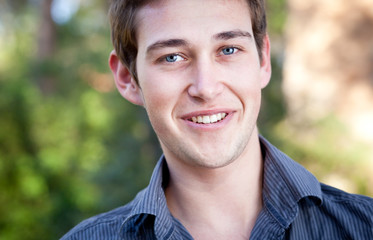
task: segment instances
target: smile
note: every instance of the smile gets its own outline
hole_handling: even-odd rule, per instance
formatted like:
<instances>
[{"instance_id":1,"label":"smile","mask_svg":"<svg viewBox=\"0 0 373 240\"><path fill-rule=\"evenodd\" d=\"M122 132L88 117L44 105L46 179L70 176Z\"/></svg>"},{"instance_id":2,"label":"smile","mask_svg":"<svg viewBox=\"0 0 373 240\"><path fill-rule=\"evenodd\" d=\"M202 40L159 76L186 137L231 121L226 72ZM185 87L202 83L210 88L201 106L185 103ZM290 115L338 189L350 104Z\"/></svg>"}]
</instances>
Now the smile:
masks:
<instances>
[{"instance_id":1,"label":"smile","mask_svg":"<svg viewBox=\"0 0 373 240\"><path fill-rule=\"evenodd\" d=\"M227 115L226 113L220 113L216 114L210 115L205 115L195 116L188 120L195 123L202 124L209 124L218 122L224 119Z\"/></svg>"}]
</instances>

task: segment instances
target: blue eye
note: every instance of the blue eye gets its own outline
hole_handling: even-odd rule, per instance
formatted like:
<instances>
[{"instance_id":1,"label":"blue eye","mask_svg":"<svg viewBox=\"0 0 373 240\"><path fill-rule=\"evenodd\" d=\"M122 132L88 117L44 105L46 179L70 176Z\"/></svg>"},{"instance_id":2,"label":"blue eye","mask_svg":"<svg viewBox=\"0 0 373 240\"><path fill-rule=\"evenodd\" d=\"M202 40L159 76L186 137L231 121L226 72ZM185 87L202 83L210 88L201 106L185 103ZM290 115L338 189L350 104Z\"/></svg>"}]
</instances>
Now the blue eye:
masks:
<instances>
[{"instance_id":1,"label":"blue eye","mask_svg":"<svg viewBox=\"0 0 373 240\"><path fill-rule=\"evenodd\" d=\"M167 62L171 62L172 63L183 59L180 55L174 54L172 55L166 56L165 59Z\"/></svg>"},{"instance_id":2,"label":"blue eye","mask_svg":"<svg viewBox=\"0 0 373 240\"><path fill-rule=\"evenodd\" d=\"M236 48L232 47L227 47L229 48L224 48L222 51L223 54L226 55L230 55L236 52L238 50Z\"/></svg>"}]
</instances>

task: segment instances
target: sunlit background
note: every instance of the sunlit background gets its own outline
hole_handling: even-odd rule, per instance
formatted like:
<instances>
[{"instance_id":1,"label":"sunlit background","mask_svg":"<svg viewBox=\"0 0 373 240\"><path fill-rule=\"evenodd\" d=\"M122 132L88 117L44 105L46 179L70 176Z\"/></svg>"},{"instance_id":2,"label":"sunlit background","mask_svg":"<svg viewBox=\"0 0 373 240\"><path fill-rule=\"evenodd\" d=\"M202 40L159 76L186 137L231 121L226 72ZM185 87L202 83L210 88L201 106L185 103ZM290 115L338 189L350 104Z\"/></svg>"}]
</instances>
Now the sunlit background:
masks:
<instances>
[{"instance_id":1,"label":"sunlit background","mask_svg":"<svg viewBox=\"0 0 373 240\"><path fill-rule=\"evenodd\" d=\"M153 168L161 152L144 110L127 103L116 91L107 63L108 55L112 49L107 14L108 2L103 0L0 0L0 239L14 240L23 239L57 239L81 220L124 204L134 197L135 193L147 185ZM270 84L264 91L263 107L259 122L260 132L281 149L316 175L320 180L350 192L373 196L373 8L371 0L312 1L296 0L268 0L267 5L272 51L273 78Z\"/></svg>"}]
</instances>

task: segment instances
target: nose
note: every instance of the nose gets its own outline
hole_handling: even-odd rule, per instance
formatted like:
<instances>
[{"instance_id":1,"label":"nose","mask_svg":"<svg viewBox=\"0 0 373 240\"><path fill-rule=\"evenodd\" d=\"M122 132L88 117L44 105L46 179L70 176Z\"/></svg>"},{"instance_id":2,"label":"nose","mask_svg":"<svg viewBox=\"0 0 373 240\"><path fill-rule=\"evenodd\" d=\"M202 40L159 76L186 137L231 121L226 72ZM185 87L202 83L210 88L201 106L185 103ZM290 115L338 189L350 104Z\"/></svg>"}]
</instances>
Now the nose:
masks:
<instances>
[{"instance_id":1,"label":"nose","mask_svg":"<svg viewBox=\"0 0 373 240\"><path fill-rule=\"evenodd\" d=\"M188 89L188 94L195 99L202 101L208 101L213 99L220 95L223 92L224 86L221 80L221 76L219 73L218 65L217 67L213 62L206 60L208 61L201 61L197 63L194 67L193 71L192 82Z\"/></svg>"}]
</instances>

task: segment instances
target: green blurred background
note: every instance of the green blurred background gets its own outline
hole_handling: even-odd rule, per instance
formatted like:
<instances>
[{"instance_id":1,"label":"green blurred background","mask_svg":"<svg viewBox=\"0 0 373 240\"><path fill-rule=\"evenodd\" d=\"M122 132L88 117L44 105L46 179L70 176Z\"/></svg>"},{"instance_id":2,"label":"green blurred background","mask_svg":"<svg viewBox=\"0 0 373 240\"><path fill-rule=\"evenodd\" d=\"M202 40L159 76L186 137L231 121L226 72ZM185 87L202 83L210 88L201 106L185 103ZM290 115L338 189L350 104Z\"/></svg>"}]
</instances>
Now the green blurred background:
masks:
<instances>
[{"instance_id":1,"label":"green blurred background","mask_svg":"<svg viewBox=\"0 0 373 240\"><path fill-rule=\"evenodd\" d=\"M143 109L132 105L125 101L116 90L107 63L108 56L112 48L107 14L108 2L101 0L0 0L0 239L8 240L25 239L57 239L81 220L124 204L133 198L138 191L147 185L153 168L161 152ZM343 152L316 141L305 144L293 139L290 131L285 124L286 106L281 89L283 54L280 50L273 54L273 79L264 92L263 108L259 123L262 134L268 138L292 157L306 166L320 178L337 171L342 173L357 186L356 193L372 195L365 180L364 166L352 162L358 152L360 159L365 157L360 145ZM272 0L268 2L270 33L274 45L281 45L286 17L285 0ZM344 129L333 118L318 122L319 134L326 141L335 141Z\"/></svg>"}]
</instances>

